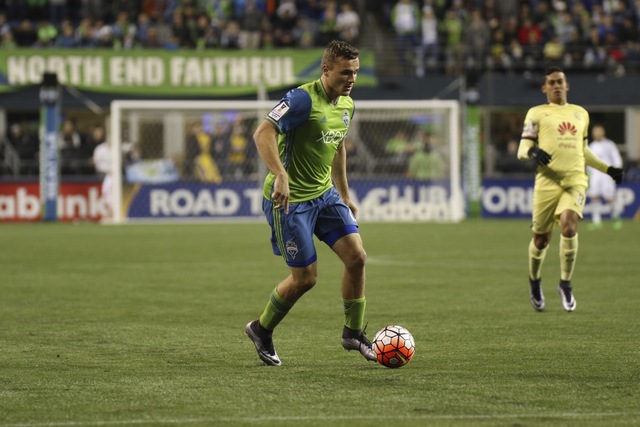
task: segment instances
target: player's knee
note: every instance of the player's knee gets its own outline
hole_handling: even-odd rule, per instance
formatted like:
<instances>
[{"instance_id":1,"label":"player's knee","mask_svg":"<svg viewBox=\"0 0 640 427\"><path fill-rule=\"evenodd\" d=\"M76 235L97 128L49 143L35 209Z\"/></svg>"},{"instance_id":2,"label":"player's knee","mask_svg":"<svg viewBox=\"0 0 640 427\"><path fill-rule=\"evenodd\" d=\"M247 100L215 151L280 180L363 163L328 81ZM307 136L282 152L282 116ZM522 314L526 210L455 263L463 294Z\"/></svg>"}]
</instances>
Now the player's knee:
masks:
<instances>
[{"instance_id":1,"label":"player's knee","mask_svg":"<svg viewBox=\"0 0 640 427\"><path fill-rule=\"evenodd\" d=\"M348 269L353 270L363 270L365 267L367 255L364 249L359 250L354 252L346 261L345 265Z\"/></svg>"},{"instance_id":2,"label":"player's knee","mask_svg":"<svg viewBox=\"0 0 640 427\"><path fill-rule=\"evenodd\" d=\"M317 274L310 272L302 275L296 278L295 284L297 289L302 293L306 292L313 288L317 281Z\"/></svg>"},{"instance_id":3,"label":"player's knee","mask_svg":"<svg viewBox=\"0 0 640 427\"><path fill-rule=\"evenodd\" d=\"M577 223L567 223L562 225L561 232L561 234L565 237L570 238L575 236L577 232Z\"/></svg>"},{"instance_id":4,"label":"player's knee","mask_svg":"<svg viewBox=\"0 0 640 427\"><path fill-rule=\"evenodd\" d=\"M533 240L534 240L534 244L537 249L541 250L545 249L548 245L549 244L550 236L547 234L541 235L543 234L535 234Z\"/></svg>"}]
</instances>

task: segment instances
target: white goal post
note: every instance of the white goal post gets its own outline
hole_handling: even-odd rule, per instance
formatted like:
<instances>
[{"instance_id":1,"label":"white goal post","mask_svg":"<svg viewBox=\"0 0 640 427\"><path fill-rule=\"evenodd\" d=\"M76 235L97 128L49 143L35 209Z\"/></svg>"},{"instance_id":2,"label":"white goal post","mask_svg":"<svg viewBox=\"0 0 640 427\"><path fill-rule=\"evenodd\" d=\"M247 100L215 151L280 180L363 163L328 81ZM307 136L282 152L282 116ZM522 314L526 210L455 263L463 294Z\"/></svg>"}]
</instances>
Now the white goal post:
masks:
<instances>
[{"instance_id":1,"label":"white goal post","mask_svg":"<svg viewBox=\"0 0 640 427\"><path fill-rule=\"evenodd\" d=\"M112 189L109 197L113 212L112 222L196 220L261 219L262 180L267 172L257 153L252 137L254 130L278 101L115 100L111 104L108 134L111 142ZM346 139L348 154L348 176L353 198L359 204L359 221L428 221L457 222L465 218L465 204L462 190L461 141L461 121L458 101L444 100L403 101L399 100L356 101L356 111Z\"/></svg>"}]
</instances>

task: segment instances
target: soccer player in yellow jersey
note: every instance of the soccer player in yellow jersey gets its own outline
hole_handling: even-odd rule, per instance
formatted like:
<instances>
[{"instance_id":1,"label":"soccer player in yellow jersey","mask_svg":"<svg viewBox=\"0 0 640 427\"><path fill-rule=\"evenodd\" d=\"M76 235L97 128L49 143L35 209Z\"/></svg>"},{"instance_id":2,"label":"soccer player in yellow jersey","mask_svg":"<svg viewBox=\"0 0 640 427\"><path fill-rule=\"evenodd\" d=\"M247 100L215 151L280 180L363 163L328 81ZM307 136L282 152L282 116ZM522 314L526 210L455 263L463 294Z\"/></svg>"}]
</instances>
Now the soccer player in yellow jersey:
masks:
<instances>
[{"instance_id":1,"label":"soccer player in yellow jersey","mask_svg":"<svg viewBox=\"0 0 640 427\"><path fill-rule=\"evenodd\" d=\"M559 223L561 236L559 247L561 274L558 290L565 310L571 313L576 307L576 301L572 293L571 280L574 269L578 247L578 223L582 216L588 182L585 165L606 173L619 183L623 180L623 170L606 164L588 148L589 114L584 108L567 102L568 82L561 68L553 67L546 70L542 91L547 97L548 103L533 107L527 112L517 156L520 160L534 159L538 164L534 188L531 230L534 234L529 246L530 300L535 310L542 311L546 305L541 285L541 269L553 230Z\"/></svg>"}]
</instances>

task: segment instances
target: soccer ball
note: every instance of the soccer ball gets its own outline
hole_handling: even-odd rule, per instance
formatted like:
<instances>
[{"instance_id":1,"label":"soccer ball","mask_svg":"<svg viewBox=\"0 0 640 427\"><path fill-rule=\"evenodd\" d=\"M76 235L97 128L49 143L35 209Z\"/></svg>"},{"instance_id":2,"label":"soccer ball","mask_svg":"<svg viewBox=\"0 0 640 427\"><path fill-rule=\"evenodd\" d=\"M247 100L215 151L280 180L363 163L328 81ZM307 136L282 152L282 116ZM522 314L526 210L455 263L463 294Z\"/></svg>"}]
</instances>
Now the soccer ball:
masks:
<instances>
[{"instance_id":1,"label":"soccer ball","mask_svg":"<svg viewBox=\"0 0 640 427\"><path fill-rule=\"evenodd\" d=\"M415 351L415 342L410 332L402 326L395 325L391 325L383 328L375 335L372 346L377 356L377 361L384 366L391 368L398 368L407 364L413 358Z\"/></svg>"}]
</instances>

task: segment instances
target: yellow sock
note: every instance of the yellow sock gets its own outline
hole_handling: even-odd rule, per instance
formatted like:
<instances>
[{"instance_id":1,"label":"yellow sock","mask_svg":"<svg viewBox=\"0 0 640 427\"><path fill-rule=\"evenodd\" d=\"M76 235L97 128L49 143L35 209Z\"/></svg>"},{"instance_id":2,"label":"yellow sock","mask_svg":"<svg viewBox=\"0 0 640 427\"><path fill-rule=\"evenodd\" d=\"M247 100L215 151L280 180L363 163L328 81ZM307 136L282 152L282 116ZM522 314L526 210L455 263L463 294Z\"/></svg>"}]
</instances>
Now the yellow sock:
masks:
<instances>
[{"instance_id":1,"label":"yellow sock","mask_svg":"<svg viewBox=\"0 0 640 427\"><path fill-rule=\"evenodd\" d=\"M538 249L535 245L533 239L532 239L529 245L528 251L529 253L529 267L530 279L535 280L540 279L541 275L541 270L547 251L547 246L543 249Z\"/></svg>"},{"instance_id":2,"label":"yellow sock","mask_svg":"<svg viewBox=\"0 0 640 427\"><path fill-rule=\"evenodd\" d=\"M573 273L578 249L578 236L577 234L570 238L565 237L561 235L560 238L560 245L559 252L560 256L561 280L570 281Z\"/></svg>"}]
</instances>

